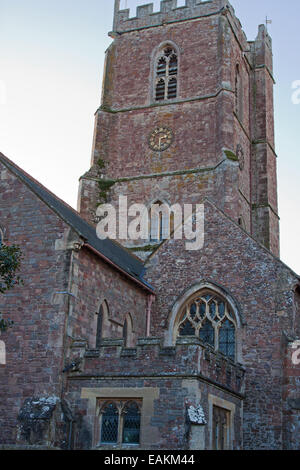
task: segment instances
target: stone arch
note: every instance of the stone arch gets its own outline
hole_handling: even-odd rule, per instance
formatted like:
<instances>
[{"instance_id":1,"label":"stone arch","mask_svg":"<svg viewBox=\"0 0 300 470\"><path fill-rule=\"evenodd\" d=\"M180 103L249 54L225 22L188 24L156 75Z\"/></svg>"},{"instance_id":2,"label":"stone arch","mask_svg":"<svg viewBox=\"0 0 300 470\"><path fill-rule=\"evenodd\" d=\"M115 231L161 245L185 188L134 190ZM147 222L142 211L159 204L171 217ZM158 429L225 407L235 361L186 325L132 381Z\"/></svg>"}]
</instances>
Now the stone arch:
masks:
<instances>
[{"instance_id":1,"label":"stone arch","mask_svg":"<svg viewBox=\"0 0 300 470\"><path fill-rule=\"evenodd\" d=\"M104 298L100 303L98 310L95 316L96 316L96 348L100 347L102 339L108 336L108 331L109 311L109 307L107 302Z\"/></svg>"},{"instance_id":2,"label":"stone arch","mask_svg":"<svg viewBox=\"0 0 300 470\"><path fill-rule=\"evenodd\" d=\"M241 315L239 306L232 296L223 288L212 282L206 281L202 281L195 284L190 287L181 295L177 299L173 305L168 320L168 327L165 334L164 343L165 346L174 346L176 343L179 322L183 307L193 296L199 292L207 290L218 295L225 300L230 305L235 319L236 327L236 343L237 347L236 356L236 360L241 361L241 329L244 323Z\"/></svg>"},{"instance_id":3,"label":"stone arch","mask_svg":"<svg viewBox=\"0 0 300 470\"><path fill-rule=\"evenodd\" d=\"M132 348L134 345L134 339L133 322L132 317L130 313L127 313L125 317L123 329L124 346L128 348Z\"/></svg>"},{"instance_id":4,"label":"stone arch","mask_svg":"<svg viewBox=\"0 0 300 470\"><path fill-rule=\"evenodd\" d=\"M169 203L166 198L160 195L150 203L147 204L148 215L149 221L149 238L151 242L156 241L160 243L172 236L172 235L177 227L182 224L182 213L180 209L179 214L176 218L173 211L177 206L181 207L178 203L172 204ZM155 204L161 205L165 205L169 208L168 214L163 214L168 219L163 219L163 216L158 220L151 220L151 207ZM161 236L156 239L153 233L159 233L159 231ZM161 225L161 230L159 230L159 225Z\"/></svg>"},{"instance_id":5,"label":"stone arch","mask_svg":"<svg viewBox=\"0 0 300 470\"><path fill-rule=\"evenodd\" d=\"M160 212L158 217L154 220L152 219L151 214L151 207L155 205L162 206L166 205L166 206L170 207L168 203L161 198L154 200L151 204L150 204L148 209L149 225L149 229L150 241L162 242L163 240L164 215ZM157 236L154 235L157 234Z\"/></svg>"}]
</instances>

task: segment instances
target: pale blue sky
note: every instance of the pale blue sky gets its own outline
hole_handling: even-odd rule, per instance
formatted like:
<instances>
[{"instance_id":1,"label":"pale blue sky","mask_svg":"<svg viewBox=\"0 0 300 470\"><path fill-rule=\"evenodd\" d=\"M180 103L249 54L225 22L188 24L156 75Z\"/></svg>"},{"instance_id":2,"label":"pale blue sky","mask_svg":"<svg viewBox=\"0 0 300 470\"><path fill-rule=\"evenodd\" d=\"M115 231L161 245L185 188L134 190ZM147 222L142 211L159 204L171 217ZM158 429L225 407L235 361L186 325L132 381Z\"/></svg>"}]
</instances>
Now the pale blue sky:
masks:
<instances>
[{"instance_id":1,"label":"pale blue sky","mask_svg":"<svg viewBox=\"0 0 300 470\"><path fill-rule=\"evenodd\" d=\"M111 41L107 34L112 28L113 0L0 0L0 150L67 202L76 207L78 179L89 167L93 132L93 115L99 104L100 100L104 52ZM275 87L276 147L278 155L278 171L281 226L281 257L291 268L300 273L300 252L297 248L300 237L299 205L300 201L300 126L300 106L292 103L292 83L300 78L299 46L300 42L300 30L299 26L300 0L290 0L284 3L278 0L231 0L249 40L253 40L257 33L258 24L263 23L267 14L274 22L268 28L273 39ZM140 0L126 0L129 7L149 2ZM157 10L160 2L155 2Z\"/></svg>"}]
</instances>

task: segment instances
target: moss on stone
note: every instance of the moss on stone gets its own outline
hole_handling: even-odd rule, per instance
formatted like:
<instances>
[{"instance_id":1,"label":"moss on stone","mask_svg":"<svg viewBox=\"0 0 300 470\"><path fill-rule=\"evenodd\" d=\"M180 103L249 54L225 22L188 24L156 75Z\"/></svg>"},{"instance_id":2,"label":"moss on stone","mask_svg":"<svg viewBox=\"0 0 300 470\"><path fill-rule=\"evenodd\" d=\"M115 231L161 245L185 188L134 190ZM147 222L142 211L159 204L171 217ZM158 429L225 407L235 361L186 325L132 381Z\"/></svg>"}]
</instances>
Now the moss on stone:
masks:
<instances>
[{"instance_id":1,"label":"moss on stone","mask_svg":"<svg viewBox=\"0 0 300 470\"><path fill-rule=\"evenodd\" d=\"M99 158L97 162L97 165L100 170L105 168L106 164L106 163L103 159Z\"/></svg>"},{"instance_id":2,"label":"moss on stone","mask_svg":"<svg viewBox=\"0 0 300 470\"><path fill-rule=\"evenodd\" d=\"M153 251L159 247L160 245L161 244L157 244L153 245L148 245L140 247L133 247L127 248L131 251L136 252L146 252Z\"/></svg>"},{"instance_id":3,"label":"moss on stone","mask_svg":"<svg viewBox=\"0 0 300 470\"><path fill-rule=\"evenodd\" d=\"M107 193L114 184L116 183L115 180L106 180L100 179L99 181L98 179L99 193L99 204L101 204L105 202L107 202Z\"/></svg>"},{"instance_id":4,"label":"moss on stone","mask_svg":"<svg viewBox=\"0 0 300 470\"><path fill-rule=\"evenodd\" d=\"M224 152L227 158L228 159L233 161L237 161L239 160L236 154L235 155L232 151L226 150Z\"/></svg>"}]
</instances>

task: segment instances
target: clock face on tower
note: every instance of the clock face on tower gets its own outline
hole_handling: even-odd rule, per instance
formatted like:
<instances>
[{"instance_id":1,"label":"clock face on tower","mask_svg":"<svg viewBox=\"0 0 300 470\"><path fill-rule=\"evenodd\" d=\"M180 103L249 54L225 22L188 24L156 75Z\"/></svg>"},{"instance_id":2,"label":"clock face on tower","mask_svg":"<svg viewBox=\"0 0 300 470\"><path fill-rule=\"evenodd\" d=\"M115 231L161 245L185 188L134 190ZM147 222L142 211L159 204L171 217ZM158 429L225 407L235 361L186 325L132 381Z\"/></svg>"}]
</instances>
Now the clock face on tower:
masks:
<instances>
[{"instance_id":1,"label":"clock face on tower","mask_svg":"<svg viewBox=\"0 0 300 470\"><path fill-rule=\"evenodd\" d=\"M171 144L173 140L173 133L170 129L163 127L158 127L150 134L149 139L149 147L153 150L158 152L165 151Z\"/></svg>"}]
</instances>

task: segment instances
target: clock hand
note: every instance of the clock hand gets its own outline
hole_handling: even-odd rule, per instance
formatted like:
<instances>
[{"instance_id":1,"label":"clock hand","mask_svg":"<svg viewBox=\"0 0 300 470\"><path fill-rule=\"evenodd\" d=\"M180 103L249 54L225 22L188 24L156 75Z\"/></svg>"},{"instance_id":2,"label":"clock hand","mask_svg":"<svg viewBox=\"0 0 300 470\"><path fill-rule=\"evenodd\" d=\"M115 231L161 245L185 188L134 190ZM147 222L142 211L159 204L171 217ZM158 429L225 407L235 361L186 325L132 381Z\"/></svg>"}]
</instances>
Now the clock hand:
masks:
<instances>
[{"instance_id":1,"label":"clock hand","mask_svg":"<svg viewBox=\"0 0 300 470\"><path fill-rule=\"evenodd\" d=\"M161 147L161 142L162 140L167 138L167 136L166 135L162 135L164 136L159 137L159 147Z\"/></svg>"}]
</instances>

